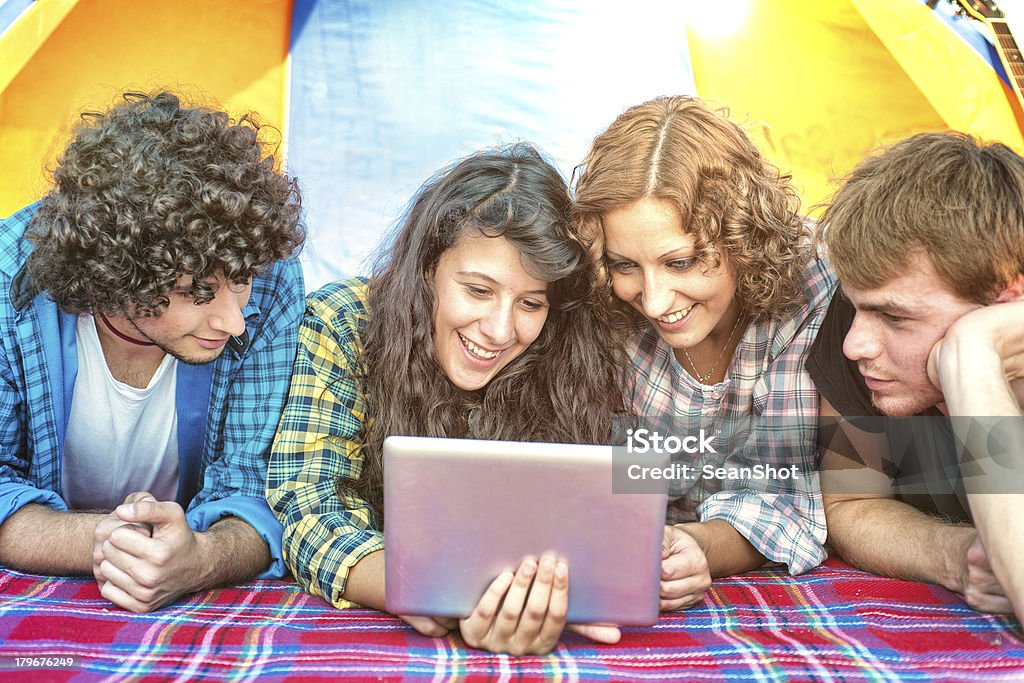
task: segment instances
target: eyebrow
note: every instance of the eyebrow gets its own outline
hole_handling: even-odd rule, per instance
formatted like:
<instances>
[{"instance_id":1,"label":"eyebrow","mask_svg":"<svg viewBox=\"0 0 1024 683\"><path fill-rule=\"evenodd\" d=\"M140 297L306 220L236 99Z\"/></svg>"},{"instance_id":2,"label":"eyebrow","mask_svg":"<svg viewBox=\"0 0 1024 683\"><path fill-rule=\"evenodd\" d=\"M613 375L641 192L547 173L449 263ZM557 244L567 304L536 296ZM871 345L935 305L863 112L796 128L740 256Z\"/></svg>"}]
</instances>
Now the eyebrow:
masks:
<instances>
[{"instance_id":1,"label":"eyebrow","mask_svg":"<svg viewBox=\"0 0 1024 683\"><path fill-rule=\"evenodd\" d=\"M893 314L905 317L912 317L918 314L916 310L908 307L891 299L887 299L880 302L873 302L858 304L854 302L845 291L841 289L842 296L854 306L857 311L876 312Z\"/></svg>"},{"instance_id":2,"label":"eyebrow","mask_svg":"<svg viewBox=\"0 0 1024 683\"><path fill-rule=\"evenodd\" d=\"M692 258L696 256L696 254L684 255L676 253L679 252L696 248L692 246L684 246L669 251L657 257L658 260L666 259L671 256L677 256L680 258ZM629 258L614 252L606 250L605 254L607 258L627 260L631 260Z\"/></svg>"},{"instance_id":3,"label":"eyebrow","mask_svg":"<svg viewBox=\"0 0 1024 683\"><path fill-rule=\"evenodd\" d=\"M858 307L858 310L873 312L879 312L899 315L905 317L912 317L917 313L913 310L905 307L893 302L884 302L877 304L869 304Z\"/></svg>"},{"instance_id":4,"label":"eyebrow","mask_svg":"<svg viewBox=\"0 0 1024 683\"><path fill-rule=\"evenodd\" d=\"M498 287L502 287L502 283L499 282L492 277L484 273L476 271L457 271L457 274L464 277L473 277L478 278ZM547 289L541 290L531 290L525 293L543 296L547 297Z\"/></svg>"}]
</instances>

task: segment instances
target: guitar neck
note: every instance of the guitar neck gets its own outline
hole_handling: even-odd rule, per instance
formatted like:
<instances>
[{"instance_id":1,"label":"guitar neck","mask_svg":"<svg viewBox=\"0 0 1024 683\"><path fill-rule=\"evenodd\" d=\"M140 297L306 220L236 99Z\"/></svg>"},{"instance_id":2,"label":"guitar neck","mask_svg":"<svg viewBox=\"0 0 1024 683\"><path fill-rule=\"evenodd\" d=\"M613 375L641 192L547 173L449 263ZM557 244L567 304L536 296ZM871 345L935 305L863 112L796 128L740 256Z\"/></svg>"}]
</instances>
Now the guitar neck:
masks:
<instances>
[{"instance_id":1,"label":"guitar neck","mask_svg":"<svg viewBox=\"0 0 1024 683\"><path fill-rule=\"evenodd\" d=\"M1015 97L1012 103L1015 107L1018 121L1024 128L1024 74L1024 57L1011 31L1003 11L992 0L950 0L959 14L964 14L985 24L995 39L996 50L1007 74ZM926 4L934 10L935 4L929 0Z\"/></svg>"},{"instance_id":2,"label":"guitar neck","mask_svg":"<svg viewBox=\"0 0 1024 683\"><path fill-rule=\"evenodd\" d=\"M1020 98L1024 89L1024 57L1005 19L987 19L986 21L997 39L996 45L998 53L1011 80L1014 89Z\"/></svg>"}]
</instances>

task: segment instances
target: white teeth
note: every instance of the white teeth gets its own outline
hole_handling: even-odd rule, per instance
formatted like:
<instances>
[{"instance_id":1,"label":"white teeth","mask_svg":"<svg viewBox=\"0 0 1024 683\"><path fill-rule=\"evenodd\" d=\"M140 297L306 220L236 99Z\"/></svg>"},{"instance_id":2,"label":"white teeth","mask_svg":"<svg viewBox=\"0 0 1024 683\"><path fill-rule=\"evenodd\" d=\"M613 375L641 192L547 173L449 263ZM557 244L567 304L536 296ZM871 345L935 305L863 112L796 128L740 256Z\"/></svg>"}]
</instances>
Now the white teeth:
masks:
<instances>
[{"instance_id":1,"label":"white teeth","mask_svg":"<svg viewBox=\"0 0 1024 683\"><path fill-rule=\"evenodd\" d=\"M501 353L498 351L489 351L480 347L467 338L459 334L460 338L472 354L482 359L488 360L496 358Z\"/></svg>"},{"instance_id":2,"label":"white teeth","mask_svg":"<svg viewBox=\"0 0 1024 683\"><path fill-rule=\"evenodd\" d=\"M669 324L677 322L683 319L689 312L692 309L693 305L683 310L678 311L659 317L658 320Z\"/></svg>"}]
</instances>

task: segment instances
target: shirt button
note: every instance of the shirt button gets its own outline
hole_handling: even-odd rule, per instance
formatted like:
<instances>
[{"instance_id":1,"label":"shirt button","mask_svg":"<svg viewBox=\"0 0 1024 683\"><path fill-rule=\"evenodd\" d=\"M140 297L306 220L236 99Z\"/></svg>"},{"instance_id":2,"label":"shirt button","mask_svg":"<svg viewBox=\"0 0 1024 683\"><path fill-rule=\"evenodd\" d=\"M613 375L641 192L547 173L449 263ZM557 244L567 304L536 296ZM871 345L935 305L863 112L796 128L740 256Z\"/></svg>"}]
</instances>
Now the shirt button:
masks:
<instances>
[{"instance_id":1,"label":"shirt button","mask_svg":"<svg viewBox=\"0 0 1024 683\"><path fill-rule=\"evenodd\" d=\"M723 394L722 390L717 388L715 388L711 393L712 398L716 400L720 400L722 398Z\"/></svg>"}]
</instances>

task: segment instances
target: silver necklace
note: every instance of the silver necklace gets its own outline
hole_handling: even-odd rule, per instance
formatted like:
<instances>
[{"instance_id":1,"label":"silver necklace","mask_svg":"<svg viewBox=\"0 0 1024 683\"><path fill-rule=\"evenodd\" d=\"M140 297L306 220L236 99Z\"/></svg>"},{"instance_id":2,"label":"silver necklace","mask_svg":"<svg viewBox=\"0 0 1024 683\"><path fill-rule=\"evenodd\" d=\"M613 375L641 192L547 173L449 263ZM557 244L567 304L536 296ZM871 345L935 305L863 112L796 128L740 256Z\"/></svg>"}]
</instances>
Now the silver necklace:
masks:
<instances>
[{"instance_id":1,"label":"silver necklace","mask_svg":"<svg viewBox=\"0 0 1024 683\"><path fill-rule=\"evenodd\" d=\"M718 358L710 370L706 374L701 374L690 357L686 348L682 349L685 356L693 371L696 378L701 384L705 384L713 375L718 366L721 362L727 349L731 343L735 333L743 316L739 314L727 341L722 350Z\"/></svg>"}]
</instances>

